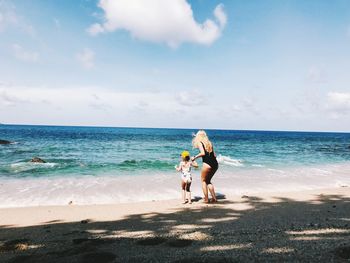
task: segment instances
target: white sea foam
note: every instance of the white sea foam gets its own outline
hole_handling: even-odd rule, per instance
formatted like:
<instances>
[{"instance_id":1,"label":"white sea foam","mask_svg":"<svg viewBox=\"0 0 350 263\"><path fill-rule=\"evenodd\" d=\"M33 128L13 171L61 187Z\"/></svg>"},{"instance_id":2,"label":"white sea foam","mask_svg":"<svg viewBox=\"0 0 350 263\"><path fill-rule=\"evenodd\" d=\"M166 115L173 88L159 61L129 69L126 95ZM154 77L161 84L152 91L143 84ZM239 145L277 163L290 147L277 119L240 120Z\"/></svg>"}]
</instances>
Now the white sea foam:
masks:
<instances>
[{"instance_id":1,"label":"white sea foam","mask_svg":"<svg viewBox=\"0 0 350 263\"><path fill-rule=\"evenodd\" d=\"M58 166L58 163L50 163L52 162L45 163L27 162L19 162L10 165L11 170L16 173L27 171L38 168L52 168Z\"/></svg>"},{"instance_id":2,"label":"white sea foam","mask_svg":"<svg viewBox=\"0 0 350 263\"><path fill-rule=\"evenodd\" d=\"M167 173L155 173L144 175L116 176L93 176L59 177L19 178L15 179L7 178L0 178L0 207L36 206L41 205L66 205L71 201L75 204L101 204L173 199L180 199L181 193L180 186L181 174L174 171ZM279 192L307 190L346 186L350 187L350 163L334 165L326 165L314 167L306 167L275 169L260 167L248 169L238 169L234 172L228 167L221 166L212 180L218 193L225 195L234 195L251 194L267 192ZM200 169L193 169L193 175L192 192L194 196L202 196L200 177Z\"/></svg>"},{"instance_id":3,"label":"white sea foam","mask_svg":"<svg viewBox=\"0 0 350 263\"><path fill-rule=\"evenodd\" d=\"M258 164L252 164L252 167L266 167L264 165Z\"/></svg>"},{"instance_id":4,"label":"white sea foam","mask_svg":"<svg viewBox=\"0 0 350 263\"><path fill-rule=\"evenodd\" d=\"M221 164L232 166L239 167L244 166L243 161L238 159L234 159L230 157L222 155L218 155L217 158L218 163Z\"/></svg>"}]
</instances>

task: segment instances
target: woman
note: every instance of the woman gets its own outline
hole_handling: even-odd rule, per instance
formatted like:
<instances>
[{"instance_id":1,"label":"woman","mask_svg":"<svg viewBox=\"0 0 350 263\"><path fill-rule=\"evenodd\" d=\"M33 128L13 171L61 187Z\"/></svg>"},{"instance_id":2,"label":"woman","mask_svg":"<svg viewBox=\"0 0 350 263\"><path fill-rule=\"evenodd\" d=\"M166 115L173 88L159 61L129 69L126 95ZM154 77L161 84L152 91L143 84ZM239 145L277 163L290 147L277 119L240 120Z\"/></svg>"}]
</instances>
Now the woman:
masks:
<instances>
[{"instance_id":1,"label":"woman","mask_svg":"<svg viewBox=\"0 0 350 263\"><path fill-rule=\"evenodd\" d=\"M218 163L216 159L216 156L214 151L213 146L204 130L199 130L193 139L192 142L193 147L199 149L200 153L193 157L192 156L192 161L202 156L203 164L201 172L202 188L204 196L204 202L207 203L209 202L208 195L208 189L211 194L212 198L211 202L217 202L217 200L215 192L214 187L211 182L211 180L218 168Z\"/></svg>"}]
</instances>

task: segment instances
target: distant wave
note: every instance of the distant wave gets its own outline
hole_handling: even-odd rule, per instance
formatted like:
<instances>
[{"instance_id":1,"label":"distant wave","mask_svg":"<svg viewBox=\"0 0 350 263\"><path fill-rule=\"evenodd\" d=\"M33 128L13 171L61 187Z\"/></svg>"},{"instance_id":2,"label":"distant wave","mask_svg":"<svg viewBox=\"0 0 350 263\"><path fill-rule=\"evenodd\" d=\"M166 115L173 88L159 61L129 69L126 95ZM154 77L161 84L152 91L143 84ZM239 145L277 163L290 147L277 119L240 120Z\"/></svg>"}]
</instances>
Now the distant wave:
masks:
<instances>
[{"instance_id":1,"label":"distant wave","mask_svg":"<svg viewBox=\"0 0 350 263\"><path fill-rule=\"evenodd\" d=\"M153 160L154 161L148 160L138 160L131 159L133 160L126 160L118 164L118 167L122 169L167 169L173 167L173 164L165 161Z\"/></svg>"},{"instance_id":2,"label":"distant wave","mask_svg":"<svg viewBox=\"0 0 350 263\"><path fill-rule=\"evenodd\" d=\"M43 163L25 162L19 162L10 165L12 171L16 173L28 171L40 168L48 169L51 168L58 166L58 163Z\"/></svg>"},{"instance_id":3,"label":"distant wave","mask_svg":"<svg viewBox=\"0 0 350 263\"><path fill-rule=\"evenodd\" d=\"M239 167L244 166L243 161L238 159L233 159L227 156L219 155L218 154L217 159L218 163L221 164L232 166Z\"/></svg>"}]
</instances>

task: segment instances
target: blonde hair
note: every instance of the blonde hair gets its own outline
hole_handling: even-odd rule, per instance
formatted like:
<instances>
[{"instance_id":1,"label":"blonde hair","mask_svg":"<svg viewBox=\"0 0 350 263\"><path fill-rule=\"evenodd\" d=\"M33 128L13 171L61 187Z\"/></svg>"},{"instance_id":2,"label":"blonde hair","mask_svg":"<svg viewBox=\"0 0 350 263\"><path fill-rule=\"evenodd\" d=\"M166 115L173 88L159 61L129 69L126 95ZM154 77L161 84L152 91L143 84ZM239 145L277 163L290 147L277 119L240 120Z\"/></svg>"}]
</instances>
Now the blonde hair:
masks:
<instances>
[{"instance_id":1,"label":"blonde hair","mask_svg":"<svg viewBox=\"0 0 350 263\"><path fill-rule=\"evenodd\" d=\"M212 143L210 141L205 131L203 130L199 130L194 137L192 141L192 144L194 148L199 148L200 143L203 143L204 145L205 150L210 153L213 151Z\"/></svg>"}]
</instances>

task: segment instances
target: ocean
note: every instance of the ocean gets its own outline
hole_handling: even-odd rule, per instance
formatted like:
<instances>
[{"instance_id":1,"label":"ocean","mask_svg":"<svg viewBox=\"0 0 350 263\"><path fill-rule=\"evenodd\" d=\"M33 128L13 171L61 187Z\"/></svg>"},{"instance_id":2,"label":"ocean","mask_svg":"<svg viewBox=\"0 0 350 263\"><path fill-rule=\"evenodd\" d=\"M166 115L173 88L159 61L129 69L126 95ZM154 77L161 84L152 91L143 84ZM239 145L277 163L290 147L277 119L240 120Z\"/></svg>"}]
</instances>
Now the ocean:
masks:
<instances>
[{"instance_id":1,"label":"ocean","mask_svg":"<svg viewBox=\"0 0 350 263\"><path fill-rule=\"evenodd\" d=\"M97 204L172 199L180 197L180 174L175 171L174 167L180 160L180 153L186 149L193 155L199 152L191 146L192 135L198 130L190 129L87 127L14 125L0 125L0 139L12 141L10 145L0 145L0 207L48 205L83 204ZM205 130L213 143L218 158L219 169L213 180L217 192L222 195L252 194L260 192L279 191L291 191L342 186L350 186L350 133L302 132L221 130ZM201 196L200 183L200 170L195 170L192 190L195 196ZM28 162L36 156L46 160L44 164Z\"/></svg>"}]
</instances>

